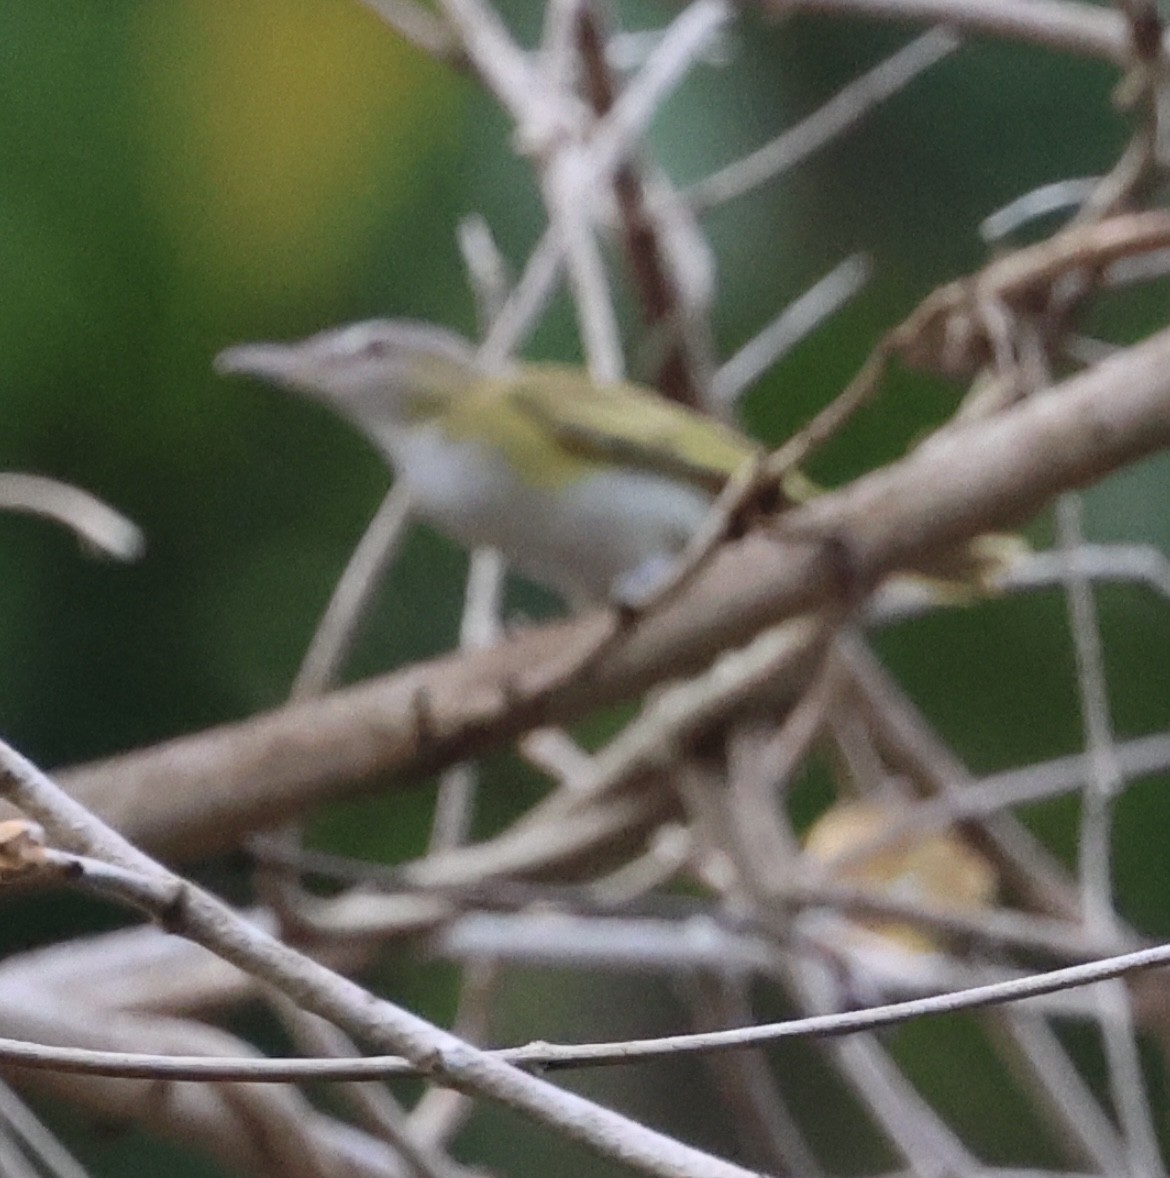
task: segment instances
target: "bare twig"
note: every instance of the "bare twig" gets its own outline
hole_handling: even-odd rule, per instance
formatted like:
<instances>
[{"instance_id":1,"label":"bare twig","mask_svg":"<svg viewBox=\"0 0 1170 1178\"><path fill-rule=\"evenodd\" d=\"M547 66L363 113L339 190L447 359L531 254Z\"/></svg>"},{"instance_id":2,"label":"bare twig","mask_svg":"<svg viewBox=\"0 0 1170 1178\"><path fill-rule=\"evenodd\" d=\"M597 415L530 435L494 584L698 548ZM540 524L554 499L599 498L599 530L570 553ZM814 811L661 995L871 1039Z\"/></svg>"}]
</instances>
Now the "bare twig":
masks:
<instances>
[{"instance_id":1,"label":"bare twig","mask_svg":"<svg viewBox=\"0 0 1170 1178\"><path fill-rule=\"evenodd\" d=\"M612 383L622 379L625 369L618 324L599 246L594 233L592 203L595 198L597 178L591 154L582 148L569 146L561 149L547 167L542 178L542 187L552 226L558 235L564 252L570 290L573 295L580 333L590 374L597 383Z\"/></svg>"},{"instance_id":2,"label":"bare twig","mask_svg":"<svg viewBox=\"0 0 1170 1178\"><path fill-rule=\"evenodd\" d=\"M1105 676L1104 653L1092 585L1073 559L1067 560L1066 598L1076 657L1078 694L1090 771L1082 791L1082 813L1079 846L1080 890L1083 921L1090 930L1114 931L1119 922L1112 903L1112 803L1125 784L1116 751ZM1147 1174L1164 1174L1144 1082L1128 995L1121 986L1100 986L1096 994L1109 1069L1110 1086L1123 1128L1128 1166ZM1074 492L1061 497L1057 505L1057 529L1061 548L1067 558L1084 543L1081 496Z\"/></svg>"},{"instance_id":3,"label":"bare twig","mask_svg":"<svg viewBox=\"0 0 1170 1178\"><path fill-rule=\"evenodd\" d=\"M763 1053L755 1051L712 1055L707 1060L728 1113L741 1127L740 1135L757 1159L756 1164L796 1178L825 1178L825 1174L791 1110L781 1096L777 1078ZM752 1012L746 985L726 972L711 972L688 979L687 990L696 1023L701 1030L751 1022Z\"/></svg>"},{"instance_id":4,"label":"bare twig","mask_svg":"<svg viewBox=\"0 0 1170 1178\"><path fill-rule=\"evenodd\" d=\"M539 72L512 39L501 19L490 5L479 0L442 0L439 6L473 68L514 120L526 149L541 150L556 134L556 127L566 113L556 94L550 94Z\"/></svg>"},{"instance_id":5,"label":"bare twig","mask_svg":"<svg viewBox=\"0 0 1170 1178\"><path fill-rule=\"evenodd\" d=\"M1120 66L1128 66L1130 54L1126 24L1117 14L1074 0L741 0L746 4L779 15L802 11L867 17L947 26L961 33L994 37L1041 46L1055 52L1102 58Z\"/></svg>"},{"instance_id":6,"label":"bare twig","mask_svg":"<svg viewBox=\"0 0 1170 1178\"><path fill-rule=\"evenodd\" d=\"M1124 1172L1123 1149L1116 1129L1079 1073L1057 1036L1041 1013L1017 1005L1004 1009L1000 1020L984 1020L1012 1070L1022 1074L1022 1081L1050 1113L1060 1130L1059 1144L1076 1163L1096 1167L1103 1174L1120 1174Z\"/></svg>"},{"instance_id":7,"label":"bare twig","mask_svg":"<svg viewBox=\"0 0 1170 1178\"><path fill-rule=\"evenodd\" d=\"M8 746L0 745L0 789L11 802L43 824L66 846L97 857L128 873L140 873L145 885L158 888L154 915L171 927L289 995L305 1009L322 1016L371 1046L399 1050L433 1080L501 1102L601 1154L662 1178L747 1178L747 1172L496 1060L402 1008L374 998L362 988L250 926L211 895L174 877L76 804L32 765ZM145 888L135 885L125 898L136 906L142 903Z\"/></svg>"},{"instance_id":8,"label":"bare twig","mask_svg":"<svg viewBox=\"0 0 1170 1178\"><path fill-rule=\"evenodd\" d=\"M455 1163L431 1142L422 1137L398 1102L384 1086L348 1082L342 1086L340 1094L372 1135L387 1142L401 1157L413 1178L473 1178L473 1172ZM356 1045L334 1025L295 1007L287 998L277 994L275 1005L282 1012L298 1047L307 1053L330 1059L351 1059L361 1056Z\"/></svg>"},{"instance_id":9,"label":"bare twig","mask_svg":"<svg viewBox=\"0 0 1170 1178\"><path fill-rule=\"evenodd\" d=\"M472 553L467 583L460 638L461 649L484 649L496 641L502 630L500 611L505 569L500 553L491 549L479 549ZM465 841L470 831L478 779L477 769L472 763L462 762L444 770L439 783L429 845L432 851L456 846Z\"/></svg>"},{"instance_id":10,"label":"bare twig","mask_svg":"<svg viewBox=\"0 0 1170 1178\"><path fill-rule=\"evenodd\" d=\"M24 512L51 519L72 530L83 543L99 554L123 560L137 559L144 552L145 542L141 531L133 522L90 493L54 479L15 472L0 472L0 511Z\"/></svg>"},{"instance_id":11,"label":"bare twig","mask_svg":"<svg viewBox=\"0 0 1170 1178\"><path fill-rule=\"evenodd\" d=\"M713 377L710 398L716 410L729 417L739 397L762 375L860 290L869 277L870 265L864 255L853 255L838 265L785 308L775 319L721 366Z\"/></svg>"},{"instance_id":12,"label":"bare twig","mask_svg":"<svg viewBox=\"0 0 1170 1178\"><path fill-rule=\"evenodd\" d=\"M455 66L462 64L458 45L449 28L429 11L412 0L360 0L369 8L376 13L403 38L430 55Z\"/></svg>"},{"instance_id":13,"label":"bare twig","mask_svg":"<svg viewBox=\"0 0 1170 1178\"><path fill-rule=\"evenodd\" d=\"M476 302L477 316L481 332L487 332L498 316L508 295L511 284L507 262L501 253L486 221L481 215L471 215L460 221L457 232L460 250Z\"/></svg>"},{"instance_id":14,"label":"bare twig","mask_svg":"<svg viewBox=\"0 0 1170 1178\"><path fill-rule=\"evenodd\" d=\"M987 216L979 226L980 237L989 244L998 243L1031 221L1054 212L1077 208L1089 197L1100 181L1099 177L1062 179L1031 190L1016 198Z\"/></svg>"},{"instance_id":15,"label":"bare twig","mask_svg":"<svg viewBox=\"0 0 1170 1178\"><path fill-rule=\"evenodd\" d=\"M492 1007L502 972L494 960L480 958L464 966L457 1009L451 1031L465 1041L478 1044L486 1040L489 1033ZM468 1096L452 1089L432 1086L423 1095L412 1110L410 1116L410 1129L423 1141L439 1145L451 1139L473 1111L474 1103Z\"/></svg>"},{"instance_id":16,"label":"bare twig","mask_svg":"<svg viewBox=\"0 0 1170 1178\"><path fill-rule=\"evenodd\" d=\"M350 557L310 642L290 692L293 700L311 698L334 686L356 638L358 630L372 605L376 591L395 556L410 513L409 495L401 484L396 484L387 494Z\"/></svg>"},{"instance_id":17,"label":"bare twig","mask_svg":"<svg viewBox=\"0 0 1170 1178\"><path fill-rule=\"evenodd\" d=\"M0 1083L0 1119L7 1127L12 1137L18 1139L27 1151L39 1160L44 1172L54 1178L87 1178L87 1172L65 1147L40 1121L8 1085Z\"/></svg>"},{"instance_id":18,"label":"bare twig","mask_svg":"<svg viewBox=\"0 0 1170 1178\"><path fill-rule=\"evenodd\" d=\"M665 98L676 88L709 44L720 32L730 15L730 7L726 0L693 0L667 30L638 73L615 101L595 131L592 147L594 165L600 175L609 176L642 136Z\"/></svg>"},{"instance_id":19,"label":"bare twig","mask_svg":"<svg viewBox=\"0 0 1170 1178\"><path fill-rule=\"evenodd\" d=\"M1080 497L1073 493L1062 496L1057 505L1057 528L1061 549L1066 559L1066 599L1076 658L1078 690L1086 752L1090 768L1082 794L1082 814L1080 838L1080 882L1084 921L1089 928L1111 930L1117 921L1112 902L1112 802L1125 786L1116 752L1105 677L1104 654L1092 586L1075 559L1075 552L1084 542Z\"/></svg>"},{"instance_id":20,"label":"bare twig","mask_svg":"<svg viewBox=\"0 0 1170 1178\"><path fill-rule=\"evenodd\" d=\"M800 163L835 138L852 128L874 108L903 89L923 72L952 53L961 43L951 31L930 30L875 67L842 88L822 107L763 147L697 182L684 195L691 208L700 213L736 198L775 178Z\"/></svg>"},{"instance_id":21,"label":"bare twig","mask_svg":"<svg viewBox=\"0 0 1170 1178\"><path fill-rule=\"evenodd\" d=\"M498 367L510 353L520 348L535 322L550 300L563 267L564 253L559 236L549 228L542 236L531 254L523 271L489 328L479 352L480 360L489 368Z\"/></svg>"}]
</instances>

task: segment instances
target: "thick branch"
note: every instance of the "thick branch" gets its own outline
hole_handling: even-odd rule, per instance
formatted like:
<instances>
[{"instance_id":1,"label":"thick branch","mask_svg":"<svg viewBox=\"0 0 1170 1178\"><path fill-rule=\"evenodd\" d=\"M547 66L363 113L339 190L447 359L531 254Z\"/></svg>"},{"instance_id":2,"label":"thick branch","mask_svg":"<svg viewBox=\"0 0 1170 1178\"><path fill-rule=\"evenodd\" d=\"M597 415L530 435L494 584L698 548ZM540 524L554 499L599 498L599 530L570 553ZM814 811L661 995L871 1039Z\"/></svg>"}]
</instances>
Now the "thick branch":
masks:
<instances>
[{"instance_id":1,"label":"thick branch","mask_svg":"<svg viewBox=\"0 0 1170 1178\"><path fill-rule=\"evenodd\" d=\"M1170 443L1170 329L998 416L946 431L900 461L784 515L772 533L757 532L726 548L673 604L639 624L626 639L580 677L565 677L580 651L590 649L610 621L597 613L525 631L490 650L458 653L400 671L325 697L70 771L63 778L72 793L143 846L173 854L196 855L234 843L244 831L287 818L321 801L449 764L539 724L571 722L597 706L636 696L654 683L689 673L776 621L858 592L892 570L913 566L928 554L986 530L1024 519L1055 494L1090 482ZM795 660L791 688L798 691L809 669L808 661Z\"/></svg>"}]
</instances>

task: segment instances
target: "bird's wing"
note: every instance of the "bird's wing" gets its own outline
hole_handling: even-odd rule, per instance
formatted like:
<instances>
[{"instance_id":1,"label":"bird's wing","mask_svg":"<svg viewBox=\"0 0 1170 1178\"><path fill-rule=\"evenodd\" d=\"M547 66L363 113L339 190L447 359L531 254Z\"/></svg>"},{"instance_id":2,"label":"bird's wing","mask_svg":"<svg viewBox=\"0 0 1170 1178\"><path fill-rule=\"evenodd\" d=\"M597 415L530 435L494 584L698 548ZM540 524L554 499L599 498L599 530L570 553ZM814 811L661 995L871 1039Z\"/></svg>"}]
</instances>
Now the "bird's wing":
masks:
<instances>
[{"instance_id":1,"label":"bird's wing","mask_svg":"<svg viewBox=\"0 0 1170 1178\"><path fill-rule=\"evenodd\" d=\"M567 451L587 461L611 463L688 482L716 494L736 470L760 454L756 444L725 424L668 400L644 386L631 383L596 385L578 369L556 365L530 365L505 382L499 391L513 406L539 423Z\"/></svg>"}]
</instances>

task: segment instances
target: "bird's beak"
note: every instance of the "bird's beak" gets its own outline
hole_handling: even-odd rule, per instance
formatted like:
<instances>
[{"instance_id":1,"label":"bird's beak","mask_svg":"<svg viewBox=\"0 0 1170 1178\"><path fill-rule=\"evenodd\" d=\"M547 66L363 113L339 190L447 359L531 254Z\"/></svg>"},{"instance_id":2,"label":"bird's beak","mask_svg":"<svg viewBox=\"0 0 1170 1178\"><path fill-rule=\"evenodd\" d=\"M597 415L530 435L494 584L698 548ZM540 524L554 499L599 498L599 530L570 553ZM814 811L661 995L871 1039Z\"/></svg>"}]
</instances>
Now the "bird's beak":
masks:
<instances>
[{"instance_id":1,"label":"bird's beak","mask_svg":"<svg viewBox=\"0 0 1170 1178\"><path fill-rule=\"evenodd\" d=\"M229 347L217 355L213 363L214 370L221 375L242 375L251 376L285 387L304 387L308 367L303 349L295 344L267 343L254 343Z\"/></svg>"}]
</instances>

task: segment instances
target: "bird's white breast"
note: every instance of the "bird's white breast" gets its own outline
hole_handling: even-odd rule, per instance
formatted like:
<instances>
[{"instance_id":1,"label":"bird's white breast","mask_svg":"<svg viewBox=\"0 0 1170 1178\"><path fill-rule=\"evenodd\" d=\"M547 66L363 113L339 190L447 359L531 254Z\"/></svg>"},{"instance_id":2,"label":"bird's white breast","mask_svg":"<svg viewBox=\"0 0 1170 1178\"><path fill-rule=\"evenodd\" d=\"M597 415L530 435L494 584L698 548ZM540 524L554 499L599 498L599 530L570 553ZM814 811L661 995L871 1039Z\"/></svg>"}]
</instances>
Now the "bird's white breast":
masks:
<instances>
[{"instance_id":1,"label":"bird's white breast","mask_svg":"<svg viewBox=\"0 0 1170 1178\"><path fill-rule=\"evenodd\" d=\"M386 443L398 474L411 490L419 515L464 546L496 546L517 570L573 599L605 600L618 580L676 556L706 515L712 499L705 492L660 475L606 468L562 486L536 486L521 479L494 448L465 440L453 440L434 424L416 427Z\"/></svg>"}]
</instances>

